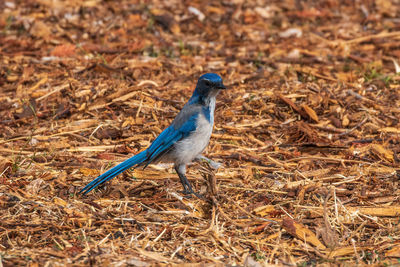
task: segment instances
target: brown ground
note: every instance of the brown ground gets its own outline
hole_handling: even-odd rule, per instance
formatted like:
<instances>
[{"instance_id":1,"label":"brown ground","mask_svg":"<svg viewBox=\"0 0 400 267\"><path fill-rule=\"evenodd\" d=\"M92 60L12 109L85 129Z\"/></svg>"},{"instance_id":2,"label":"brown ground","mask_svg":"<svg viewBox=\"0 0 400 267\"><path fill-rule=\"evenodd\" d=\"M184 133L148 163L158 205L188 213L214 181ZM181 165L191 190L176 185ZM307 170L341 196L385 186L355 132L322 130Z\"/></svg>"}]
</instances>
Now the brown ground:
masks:
<instances>
[{"instance_id":1,"label":"brown ground","mask_svg":"<svg viewBox=\"0 0 400 267\"><path fill-rule=\"evenodd\" d=\"M194 2L77 0L63 1L42 0L18 1L0 1L0 88L0 266L56 266L61 265L128 266L145 266L151 263L189 263L305 266L315 264L352 266L356 264L389 265L399 263L400 251L400 173L400 75L400 4L399 0L339 1L251 1ZM142 150L167 126L191 95L198 77L205 72L217 72L230 88L218 97L214 134L205 155L223 163L223 168L213 173L204 165L195 164L189 170L188 175L197 191L202 192L209 201L181 198L179 179L172 169L158 166L127 172L85 197L77 194L80 189L104 170ZM215 177L217 193L212 190Z\"/></svg>"}]
</instances>

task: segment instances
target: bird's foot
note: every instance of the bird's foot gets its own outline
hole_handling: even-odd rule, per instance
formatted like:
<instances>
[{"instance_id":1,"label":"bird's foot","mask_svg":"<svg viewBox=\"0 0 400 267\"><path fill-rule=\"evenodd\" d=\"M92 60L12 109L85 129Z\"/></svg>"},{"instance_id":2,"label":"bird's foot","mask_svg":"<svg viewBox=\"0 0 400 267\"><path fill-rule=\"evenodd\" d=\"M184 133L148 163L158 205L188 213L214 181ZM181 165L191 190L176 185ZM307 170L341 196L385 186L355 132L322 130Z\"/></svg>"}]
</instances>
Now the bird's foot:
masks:
<instances>
[{"instance_id":1,"label":"bird's foot","mask_svg":"<svg viewBox=\"0 0 400 267\"><path fill-rule=\"evenodd\" d=\"M211 167L216 170L220 168L222 165L223 164L218 162L211 160L208 162Z\"/></svg>"},{"instance_id":2,"label":"bird's foot","mask_svg":"<svg viewBox=\"0 0 400 267\"><path fill-rule=\"evenodd\" d=\"M200 155L195 158L198 161L204 161L208 163L210 167L216 170L220 168L223 164L212 160L204 156Z\"/></svg>"},{"instance_id":3,"label":"bird's foot","mask_svg":"<svg viewBox=\"0 0 400 267\"><path fill-rule=\"evenodd\" d=\"M193 191L194 190L188 190L186 189L182 191L179 191L186 196L183 197L188 198L192 198L192 195L194 195L200 199L204 199L203 200L205 199L203 195L200 194Z\"/></svg>"}]
</instances>

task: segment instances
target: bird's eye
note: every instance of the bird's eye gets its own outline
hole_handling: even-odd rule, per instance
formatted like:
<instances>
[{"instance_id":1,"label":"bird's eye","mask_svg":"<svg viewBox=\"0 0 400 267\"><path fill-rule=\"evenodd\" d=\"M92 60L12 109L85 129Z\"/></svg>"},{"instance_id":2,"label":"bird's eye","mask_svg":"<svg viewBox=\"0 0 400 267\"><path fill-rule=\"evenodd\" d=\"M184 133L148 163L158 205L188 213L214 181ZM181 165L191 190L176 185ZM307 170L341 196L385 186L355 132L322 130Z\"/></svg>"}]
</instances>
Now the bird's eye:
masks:
<instances>
[{"instance_id":1,"label":"bird's eye","mask_svg":"<svg viewBox=\"0 0 400 267\"><path fill-rule=\"evenodd\" d=\"M207 80L205 80L205 84L208 86L211 86L212 85L211 81Z\"/></svg>"}]
</instances>

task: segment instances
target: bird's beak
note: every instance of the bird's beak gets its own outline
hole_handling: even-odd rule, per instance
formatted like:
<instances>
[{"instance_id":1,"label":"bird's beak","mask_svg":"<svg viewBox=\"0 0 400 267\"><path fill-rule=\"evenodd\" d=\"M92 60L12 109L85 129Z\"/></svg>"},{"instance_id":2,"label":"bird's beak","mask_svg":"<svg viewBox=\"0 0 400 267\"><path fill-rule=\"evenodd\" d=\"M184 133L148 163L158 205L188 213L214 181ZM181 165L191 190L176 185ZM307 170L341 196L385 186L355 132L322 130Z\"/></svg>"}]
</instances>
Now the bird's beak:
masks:
<instances>
[{"instance_id":1,"label":"bird's beak","mask_svg":"<svg viewBox=\"0 0 400 267\"><path fill-rule=\"evenodd\" d=\"M218 89L226 89L225 85L223 85L222 83L218 85L217 88Z\"/></svg>"}]
</instances>

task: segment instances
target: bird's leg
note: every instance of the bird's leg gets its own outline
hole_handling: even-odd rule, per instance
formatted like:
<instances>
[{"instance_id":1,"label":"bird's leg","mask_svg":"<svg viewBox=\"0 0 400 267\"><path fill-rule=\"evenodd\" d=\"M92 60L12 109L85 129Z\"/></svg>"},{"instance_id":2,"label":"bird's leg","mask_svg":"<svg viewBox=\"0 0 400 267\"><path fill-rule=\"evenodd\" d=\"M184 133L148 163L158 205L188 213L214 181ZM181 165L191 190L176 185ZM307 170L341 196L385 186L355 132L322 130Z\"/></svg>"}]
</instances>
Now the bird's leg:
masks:
<instances>
[{"instance_id":1,"label":"bird's leg","mask_svg":"<svg viewBox=\"0 0 400 267\"><path fill-rule=\"evenodd\" d=\"M201 155L196 156L195 160L198 161L203 161L203 160L207 162L208 162L209 166L216 170L222 166L222 163L219 163L212 160L200 154Z\"/></svg>"},{"instance_id":2,"label":"bird's leg","mask_svg":"<svg viewBox=\"0 0 400 267\"><path fill-rule=\"evenodd\" d=\"M190 193L188 190L186 182L187 179L185 175L186 171L186 166L182 165L177 166L176 164L174 167L180 179L180 181L182 185L184 190L183 193L186 194Z\"/></svg>"},{"instance_id":3,"label":"bird's leg","mask_svg":"<svg viewBox=\"0 0 400 267\"><path fill-rule=\"evenodd\" d=\"M174 167L179 177L181 182L184 189L183 194L188 195L193 194L199 198L203 199L203 196L193 191L192 187L189 181L186 176L186 166L182 164L183 165L175 165Z\"/></svg>"}]
</instances>

